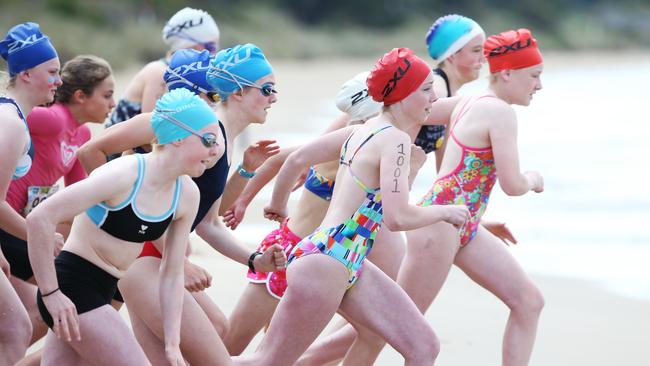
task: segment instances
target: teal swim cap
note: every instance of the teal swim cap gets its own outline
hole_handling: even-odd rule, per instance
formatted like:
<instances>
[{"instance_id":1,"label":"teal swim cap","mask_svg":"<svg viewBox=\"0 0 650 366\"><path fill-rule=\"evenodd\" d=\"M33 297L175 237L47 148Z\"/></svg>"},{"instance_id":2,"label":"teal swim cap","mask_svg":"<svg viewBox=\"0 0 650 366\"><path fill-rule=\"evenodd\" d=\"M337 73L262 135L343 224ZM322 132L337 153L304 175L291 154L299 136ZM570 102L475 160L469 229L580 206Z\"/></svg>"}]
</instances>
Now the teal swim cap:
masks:
<instances>
[{"instance_id":1,"label":"teal swim cap","mask_svg":"<svg viewBox=\"0 0 650 366\"><path fill-rule=\"evenodd\" d=\"M452 14L438 18L427 33L426 40L430 56L438 63L442 62L465 46L470 40L480 34L485 35L485 33L478 23L471 19L457 14Z\"/></svg>"},{"instance_id":2,"label":"teal swim cap","mask_svg":"<svg viewBox=\"0 0 650 366\"><path fill-rule=\"evenodd\" d=\"M256 86L255 82L261 78L273 73L273 69L260 48L250 43L249 44L239 45L219 51L212 61L206 76L207 81L213 89L219 93L221 99L225 101L230 94L247 86L252 87Z\"/></svg>"},{"instance_id":3,"label":"teal swim cap","mask_svg":"<svg viewBox=\"0 0 650 366\"><path fill-rule=\"evenodd\" d=\"M178 88L164 94L156 103L151 120L151 125L159 144L165 144L188 137L192 134L191 130L196 133L206 126L218 122L217 117L207 103L195 94L184 88Z\"/></svg>"}]
</instances>

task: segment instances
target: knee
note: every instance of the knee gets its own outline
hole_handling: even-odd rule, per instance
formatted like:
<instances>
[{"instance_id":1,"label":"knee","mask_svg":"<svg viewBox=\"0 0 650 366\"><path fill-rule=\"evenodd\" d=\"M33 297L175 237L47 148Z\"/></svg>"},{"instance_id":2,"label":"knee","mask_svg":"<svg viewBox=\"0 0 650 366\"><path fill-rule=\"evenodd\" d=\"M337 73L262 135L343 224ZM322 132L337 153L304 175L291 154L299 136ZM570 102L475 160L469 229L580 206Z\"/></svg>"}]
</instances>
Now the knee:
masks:
<instances>
[{"instance_id":1,"label":"knee","mask_svg":"<svg viewBox=\"0 0 650 366\"><path fill-rule=\"evenodd\" d=\"M221 321L219 320L212 320L212 324L214 328L220 337L221 339L225 339L227 336L230 330L230 325L227 319L225 319Z\"/></svg>"},{"instance_id":2,"label":"knee","mask_svg":"<svg viewBox=\"0 0 650 366\"><path fill-rule=\"evenodd\" d=\"M415 361L425 364L433 364L440 351L440 341L430 326L426 331L418 332L416 340L414 342L410 342L411 348L407 353L408 357L405 354L405 359L412 359Z\"/></svg>"},{"instance_id":3,"label":"knee","mask_svg":"<svg viewBox=\"0 0 650 366\"><path fill-rule=\"evenodd\" d=\"M510 306L511 310L518 313L538 317L545 305L545 300L543 295L537 286L531 284L526 290L521 292L517 298Z\"/></svg>"},{"instance_id":4,"label":"knee","mask_svg":"<svg viewBox=\"0 0 650 366\"><path fill-rule=\"evenodd\" d=\"M13 318L8 322L0 322L0 329L3 329L0 333L0 341L1 345L4 350L0 353L11 352L21 353L23 356L30 343L32 335L32 325L27 312L22 309L21 315Z\"/></svg>"}]
</instances>

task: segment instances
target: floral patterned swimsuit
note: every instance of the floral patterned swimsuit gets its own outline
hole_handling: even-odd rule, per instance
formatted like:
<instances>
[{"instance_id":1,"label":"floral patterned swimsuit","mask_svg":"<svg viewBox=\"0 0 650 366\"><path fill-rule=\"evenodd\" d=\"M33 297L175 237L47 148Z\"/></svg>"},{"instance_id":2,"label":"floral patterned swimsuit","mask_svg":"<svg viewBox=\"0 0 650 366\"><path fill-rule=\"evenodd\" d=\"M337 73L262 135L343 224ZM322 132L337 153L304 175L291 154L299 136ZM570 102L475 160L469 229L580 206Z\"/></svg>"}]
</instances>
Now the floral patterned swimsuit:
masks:
<instances>
[{"instance_id":1,"label":"floral patterned swimsuit","mask_svg":"<svg viewBox=\"0 0 650 366\"><path fill-rule=\"evenodd\" d=\"M450 135L455 143L461 147L462 151L460 162L454 170L448 174L437 179L431 189L421 200L418 205L426 207L435 204L441 205L464 204L469 209L470 217L460 230L460 243L461 247L469 243L475 236L482 216L486 209L491 191L496 181L496 168L491 147L481 148L470 147L461 143L454 134L454 128L456 124L469 108L470 99L463 106L452 124ZM480 99L492 96L482 96L473 101Z\"/></svg>"}]
</instances>

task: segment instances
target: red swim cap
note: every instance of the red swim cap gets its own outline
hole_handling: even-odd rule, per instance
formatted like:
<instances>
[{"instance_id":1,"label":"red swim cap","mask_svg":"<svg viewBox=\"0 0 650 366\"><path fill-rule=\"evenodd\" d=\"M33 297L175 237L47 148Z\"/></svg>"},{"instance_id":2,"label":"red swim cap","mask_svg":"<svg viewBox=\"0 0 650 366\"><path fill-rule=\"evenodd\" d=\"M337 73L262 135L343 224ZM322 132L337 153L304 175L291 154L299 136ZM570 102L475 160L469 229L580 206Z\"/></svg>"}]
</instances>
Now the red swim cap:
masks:
<instances>
[{"instance_id":1,"label":"red swim cap","mask_svg":"<svg viewBox=\"0 0 650 366\"><path fill-rule=\"evenodd\" d=\"M370 73L366 81L369 95L377 102L381 102L386 106L399 102L411 94L417 88L422 84L431 71L425 61L413 54L413 51L407 48L394 48L377 61Z\"/></svg>"},{"instance_id":2,"label":"red swim cap","mask_svg":"<svg viewBox=\"0 0 650 366\"><path fill-rule=\"evenodd\" d=\"M491 73L509 69L519 69L537 65L542 63L542 55L538 48L536 39L532 37L531 32L527 29L522 28L516 31L512 30L488 37L484 44L484 55L488 62Z\"/></svg>"}]
</instances>

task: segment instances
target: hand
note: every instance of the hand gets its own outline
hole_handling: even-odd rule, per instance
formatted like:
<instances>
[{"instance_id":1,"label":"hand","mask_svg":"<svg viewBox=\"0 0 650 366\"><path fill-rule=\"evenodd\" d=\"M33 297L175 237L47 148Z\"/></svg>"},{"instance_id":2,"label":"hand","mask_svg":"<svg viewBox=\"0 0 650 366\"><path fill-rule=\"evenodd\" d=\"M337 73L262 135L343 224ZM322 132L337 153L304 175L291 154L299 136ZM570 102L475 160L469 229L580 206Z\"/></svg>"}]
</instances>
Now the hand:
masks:
<instances>
[{"instance_id":1,"label":"hand","mask_svg":"<svg viewBox=\"0 0 650 366\"><path fill-rule=\"evenodd\" d=\"M414 144L411 145L410 168L410 175L415 176L422 166L423 166L427 159L427 155L422 148Z\"/></svg>"},{"instance_id":2,"label":"hand","mask_svg":"<svg viewBox=\"0 0 650 366\"><path fill-rule=\"evenodd\" d=\"M304 170L303 171L297 180L292 189L292 192L296 191L298 189L303 186L306 180L310 168L309 167Z\"/></svg>"},{"instance_id":3,"label":"hand","mask_svg":"<svg viewBox=\"0 0 650 366\"><path fill-rule=\"evenodd\" d=\"M287 217L287 213L286 206L282 208L280 208L274 207L274 205L272 201L269 205L264 208L264 217L272 221L276 221L282 223L285 219Z\"/></svg>"},{"instance_id":4,"label":"hand","mask_svg":"<svg viewBox=\"0 0 650 366\"><path fill-rule=\"evenodd\" d=\"M281 245L275 244L265 250L263 254L256 257L254 261L254 266L256 271L265 272L273 272L284 268L287 260L284 250Z\"/></svg>"},{"instance_id":5,"label":"hand","mask_svg":"<svg viewBox=\"0 0 650 366\"><path fill-rule=\"evenodd\" d=\"M504 244L509 245L508 241L513 244L517 244L517 241L510 230L505 223L501 222L497 222L484 220L481 220L481 224L491 233L501 240Z\"/></svg>"},{"instance_id":6,"label":"hand","mask_svg":"<svg viewBox=\"0 0 650 366\"><path fill-rule=\"evenodd\" d=\"M237 199L229 209L224 213L223 217L223 221L225 225L233 230L235 230L238 226L243 220L247 208L247 204L241 200Z\"/></svg>"},{"instance_id":7,"label":"hand","mask_svg":"<svg viewBox=\"0 0 650 366\"><path fill-rule=\"evenodd\" d=\"M63 235L57 232L55 233L54 242L54 255L56 258L61 251L65 242Z\"/></svg>"},{"instance_id":8,"label":"hand","mask_svg":"<svg viewBox=\"0 0 650 366\"><path fill-rule=\"evenodd\" d=\"M0 250L0 270L9 278L11 273L10 270L10 265L9 263L2 252L2 250Z\"/></svg>"},{"instance_id":9,"label":"hand","mask_svg":"<svg viewBox=\"0 0 650 366\"><path fill-rule=\"evenodd\" d=\"M190 262L186 258L184 268L184 286L188 291L193 292L198 292L203 290L211 286L212 278L211 274L203 268Z\"/></svg>"},{"instance_id":10,"label":"hand","mask_svg":"<svg viewBox=\"0 0 650 366\"><path fill-rule=\"evenodd\" d=\"M53 330L59 340L63 337L66 342L71 342L73 337L77 341L81 341L81 337L79 325L79 320L76 308L72 301L59 290L42 298L43 303L52 317L53 321Z\"/></svg>"},{"instance_id":11,"label":"hand","mask_svg":"<svg viewBox=\"0 0 650 366\"><path fill-rule=\"evenodd\" d=\"M462 227L468 219L469 215L469 211L466 206L462 205L446 205L444 206L440 206L447 210L447 217L443 220L449 223L458 228Z\"/></svg>"},{"instance_id":12,"label":"hand","mask_svg":"<svg viewBox=\"0 0 650 366\"><path fill-rule=\"evenodd\" d=\"M178 345L176 346L166 346L165 349L165 353L167 360L171 366L186 366L186 364L179 347Z\"/></svg>"},{"instance_id":13,"label":"hand","mask_svg":"<svg viewBox=\"0 0 650 366\"><path fill-rule=\"evenodd\" d=\"M270 157L279 153L280 149L275 140L260 140L248 147L244 152L242 166L246 171L253 172L258 168Z\"/></svg>"},{"instance_id":14,"label":"hand","mask_svg":"<svg viewBox=\"0 0 650 366\"><path fill-rule=\"evenodd\" d=\"M540 193L544 191L544 183L543 178L539 172L535 171L528 171L523 174L528 178L532 185L531 190L537 193Z\"/></svg>"}]
</instances>

